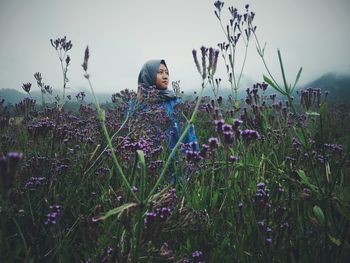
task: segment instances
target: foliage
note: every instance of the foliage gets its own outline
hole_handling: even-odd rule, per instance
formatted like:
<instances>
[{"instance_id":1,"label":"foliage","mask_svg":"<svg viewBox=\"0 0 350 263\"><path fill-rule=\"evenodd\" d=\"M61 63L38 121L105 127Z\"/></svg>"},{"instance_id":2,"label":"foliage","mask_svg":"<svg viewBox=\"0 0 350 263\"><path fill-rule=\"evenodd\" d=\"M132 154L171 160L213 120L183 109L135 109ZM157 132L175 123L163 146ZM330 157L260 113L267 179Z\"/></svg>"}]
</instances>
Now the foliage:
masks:
<instances>
[{"instance_id":1,"label":"foliage","mask_svg":"<svg viewBox=\"0 0 350 263\"><path fill-rule=\"evenodd\" d=\"M112 95L112 103L107 107L101 107L96 98L95 104L85 103L83 91L77 94L78 106L74 111L62 106L67 96L53 103L43 103L41 108L29 96L11 108L0 102L1 141L0 148L0 178L1 262L27 261L32 262L217 262L343 262L350 257L349 249L350 191L348 186L350 170L349 139L342 123L349 123L349 109L328 106L326 95L318 89L310 88L300 91L300 106L295 103L292 93L301 71L292 86L287 82L280 52L278 52L284 85L279 85L269 70L263 81L247 88L245 100L238 105L233 97L223 98L214 92L220 87L214 77L218 53L214 48L201 47L200 64L195 49L193 53L195 64L202 78L202 88L197 97L177 106L175 113L179 118L183 133L177 145L170 150L167 143L167 130L170 120L164 109L152 104L148 111L142 110L142 104L136 104L134 111L130 111L130 101L135 101L136 94L128 89ZM52 42L62 64L65 91L68 63L65 54L72 46L65 37ZM191 123L195 125L200 147L198 152L195 145L181 143ZM93 87L88 70L90 52L86 48L83 65L84 75L94 95ZM286 97L280 100L276 94L266 93L268 84ZM214 97L202 97L203 89L213 88ZM221 9L224 3L217 1L214 6ZM16 117L11 117L9 110L16 110ZM64 47L61 55L59 49L61 41ZM30 95L30 84L24 86Z\"/></svg>"}]
</instances>

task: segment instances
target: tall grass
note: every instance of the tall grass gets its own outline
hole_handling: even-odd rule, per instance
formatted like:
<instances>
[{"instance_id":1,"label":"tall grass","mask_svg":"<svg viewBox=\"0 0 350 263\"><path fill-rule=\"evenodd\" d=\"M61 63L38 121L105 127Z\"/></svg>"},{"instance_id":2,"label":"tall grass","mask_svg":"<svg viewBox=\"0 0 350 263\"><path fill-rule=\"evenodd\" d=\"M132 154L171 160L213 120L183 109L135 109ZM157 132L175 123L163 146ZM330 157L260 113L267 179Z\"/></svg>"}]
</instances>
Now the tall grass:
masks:
<instances>
[{"instance_id":1,"label":"tall grass","mask_svg":"<svg viewBox=\"0 0 350 263\"><path fill-rule=\"evenodd\" d=\"M253 13L246 7L240 21L238 10L230 6L229 13L241 22L247 23L246 44L255 37L258 52L267 71L264 81L247 88L246 100L239 102L237 97L223 98L218 94L221 80L215 76L219 52L228 66L228 80L233 88L233 95L237 92L244 65L237 76L233 54L239 46L234 46L239 29L231 22L225 36L229 42L227 47L221 42L220 49L201 47L200 57L193 51L195 65L203 80L197 97L176 106L175 113L182 128L182 135L174 148L169 149L166 134L171 117L156 104L149 105L150 111L142 111L142 105L131 115L128 102L137 96L133 91L125 90L112 96L114 107L102 109L97 100L92 104L82 103L83 94L78 93L79 112L75 113L65 109L65 95L54 104L44 103L40 109L30 97L14 106L23 118L12 119L3 101L0 105L1 127L0 173L1 177L0 213L1 219L1 262L10 262L220 262L345 262L349 255L350 192L349 187L349 139L341 124L349 120L348 108L329 109L324 91L313 88L299 91L300 99L292 98L302 71L298 72L292 85L288 82L280 51L277 52L281 71L282 84L278 83L276 75L270 71L252 23ZM63 90L67 89L67 53L73 45L65 37L50 42L58 53L63 71ZM199 152L194 144L186 144L182 141L191 125L195 126L200 146ZM86 48L83 64L84 75L94 95L93 84L87 69L90 53ZM218 0L215 4L217 16L222 26L221 14L224 4ZM39 88L46 90L40 75L35 73ZM203 91L212 87L213 97L202 97ZM31 83L22 86L30 96ZM272 94L267 91L269 85L279 94Z\"/></svg>"}]
</instances>

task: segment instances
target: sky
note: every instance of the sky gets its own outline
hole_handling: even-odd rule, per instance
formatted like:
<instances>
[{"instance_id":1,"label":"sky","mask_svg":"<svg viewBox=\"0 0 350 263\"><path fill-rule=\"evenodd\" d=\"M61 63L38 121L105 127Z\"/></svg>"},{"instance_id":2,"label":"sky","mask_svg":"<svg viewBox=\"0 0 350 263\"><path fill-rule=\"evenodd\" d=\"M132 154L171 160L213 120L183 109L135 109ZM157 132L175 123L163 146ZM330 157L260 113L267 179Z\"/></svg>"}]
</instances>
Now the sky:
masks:
<instances>
[{"instance_id":1,"label":"sky","mask_svg":"<svg viewBox=\"0 0 350 263\"><path fill-rule=\"evenodd\" d=\"M216 47L219 42L226 41L214 12L213 0L130 0L126 1L114 0L30 0L0 0L0 88L10 88L21 90L22 83L36 83L33 74L41 71L44 83L50 85L55 89L62 89L63 84L60 64L56 52L50 44L50 40L65 36L73 42L73 47L69 52L71 63L68 73L69 85L73 91L87 86L81 66L85 48L88 44L90 51L89 71L95 91L112 93L126 88L136 90L138 73L145 62L150 59L165 59L169 68L171 81L180 80L181 90L199 90L201 81L192 58L192 49L199 50L201 46ZM292 83L300 66L304 66L300 84L305 84L329 72L350 73L350 29L350 0L233 0L226 1L222 12L224 20L224 24L228 23L229 13L227 7L233 6L243 13L245 4L250 3L250 10L256 13L254 23L257 27L257 34L261 44L266 43L265 56L269 67L278 80L281 80L278 62L277 49L281 50L288 80ZM255 42L251 40L244 72L248 79L260 82L266 72L255 48ZM223 79L223 86L228 83L222 59L219 59L216 77ZM243 46L237 46L237 67L241 66L244 50Z\"/></svg>"}]
</instances>

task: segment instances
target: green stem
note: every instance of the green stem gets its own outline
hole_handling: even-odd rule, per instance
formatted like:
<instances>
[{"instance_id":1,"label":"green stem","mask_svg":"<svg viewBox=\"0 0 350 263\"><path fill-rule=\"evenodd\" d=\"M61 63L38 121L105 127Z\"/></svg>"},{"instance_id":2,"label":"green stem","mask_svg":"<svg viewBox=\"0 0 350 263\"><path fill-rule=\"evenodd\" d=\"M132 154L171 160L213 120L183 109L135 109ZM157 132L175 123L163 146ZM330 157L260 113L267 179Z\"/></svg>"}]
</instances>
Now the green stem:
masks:
<instances>
[{"instance_id":1,"label":"green stem","mask_svg":"<svg viewBox=\"0 0 350 263\"><path fill-rule=\"evenodd\" d=\"M282 75L285 88L286 93L289 94L290 94L290 88L289 90L285 75L283 64L280 51L278 48L278 56L281 69L281 71Z\"/></svg>"},{"instance_id":2,"label":"green stem","mask_svg":"<svg viewBox=\"0 0 350 263\"><path fill-rule=\"evenodd\" d=\"M140 242L142 234L142 229L143 223L142 225L143 214L145 209L145 205L142 203L141 202L139 209L137 217L136 230L136 238L135 243L134 252L132 256L132 263L137 263L139 258L139 250Z\"/></svg>"},{"instance_id":3,"label":"green stem","mask_svg":"<svg viewBox=\"0 0 350 263\"><path fill-rule=\"evenodd\" d=\"M66 70L63 65L63 59L64 58L60 57L61 71L62 69L63 77L63 88L62 103L60 109L62 109L65 102L65 98L66 82Z\"/></svg>"},{"instance_id":4,"label":"green stem","mask_svg":"<svg viewBox=\"0 0 350 263\"><path fill-rule=\"evenodd\" d=\"M109 148L109 145L106 145L102 152L99 155L94 161L91 165L84 173L85 174L87 174L92 168L96 163L102 156L105 151ZM129 118L129 113L128 111L126 118L118 130L111 136L111 140L113 140L114 137L123 129L127 122Z\"/></svg>"},{"instance_id":5,"label":"green stem","mask_svg":"<svg viewBox=\"0 0 350 263\"><path fill-rule=\"evenodd\" d=\"M255 32L253 32L256 42L258 47L257 46L259 56L260 56L263 62L264 66L273 82L274 82L275 85L279 87L279 85L278 85L276 80L275 80L268 67L264 57L264 50L262 50L260 45L259 41Z\"/></svg>"},{"instance_id":6,"label":"green stem","mask_svg":"<svg viewBox=\"0 0 350 263\"><path fill-rule=\"evenodd\" d=\"M94 92L89 76L86 71L85 77L87 80L93 96L96 106L98 114L98 117L100 121L104 135L107 141L107 144L111 150L112 156L113 161L124 183L128 190L132 195L139 204L141 202L140 201L136 194L131 190L131 187L119 163L115 154L110 136L109 135L107 129L105 125L104 117L102 115L104 114L101 109L97 99Z\"/></svg>"}]
</instances>

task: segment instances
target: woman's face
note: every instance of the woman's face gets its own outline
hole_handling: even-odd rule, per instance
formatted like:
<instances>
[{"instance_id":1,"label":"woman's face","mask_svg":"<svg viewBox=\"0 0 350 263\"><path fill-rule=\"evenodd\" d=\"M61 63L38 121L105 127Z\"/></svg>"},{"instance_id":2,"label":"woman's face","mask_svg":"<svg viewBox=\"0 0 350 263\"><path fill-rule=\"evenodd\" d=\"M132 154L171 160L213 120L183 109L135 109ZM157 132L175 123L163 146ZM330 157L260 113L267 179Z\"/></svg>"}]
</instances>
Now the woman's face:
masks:
<instances>
[{"instance_id":1,"label":"woman's face","mask_svg":"<svg viewBox=\"0 0 350 263\"><path fill-rule=\"evenodd\" d=\"M168 70L165 65L161 63L158 70L156 78L156 84L157 88L162 89L167 89L169 81L169 74Z\"/></svg>"}]
</instances>

